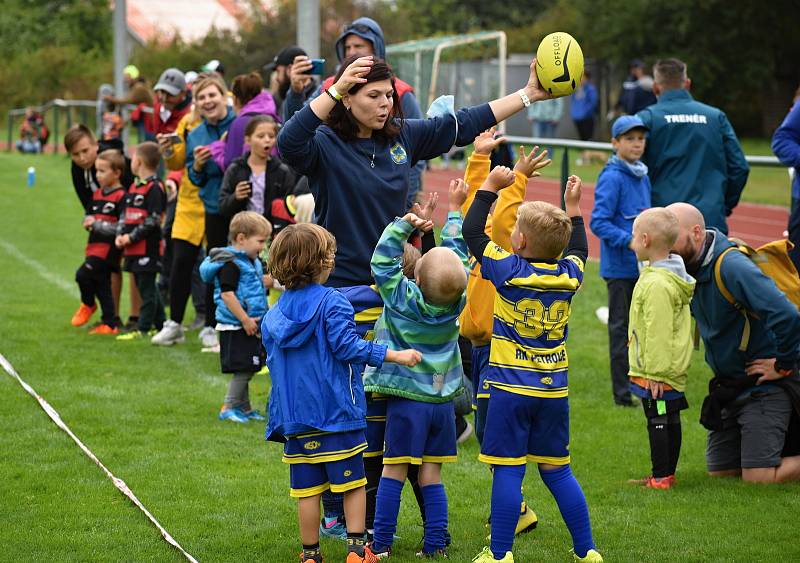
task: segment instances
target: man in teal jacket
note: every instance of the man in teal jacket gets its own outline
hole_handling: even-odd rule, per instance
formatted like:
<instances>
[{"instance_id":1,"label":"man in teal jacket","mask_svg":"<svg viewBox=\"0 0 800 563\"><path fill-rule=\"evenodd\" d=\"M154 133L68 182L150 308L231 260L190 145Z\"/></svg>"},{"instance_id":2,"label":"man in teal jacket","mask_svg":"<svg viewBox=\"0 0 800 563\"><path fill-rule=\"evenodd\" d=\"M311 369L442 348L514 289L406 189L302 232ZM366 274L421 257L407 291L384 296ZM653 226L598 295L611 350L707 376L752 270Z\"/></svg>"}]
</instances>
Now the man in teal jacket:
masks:
<instances>
[{"instance_id":1,"label":"man in teal jacket","mask_svg":"<svg viewBox=\"0 0 800 563\"><path fill-rule=\"evenodd\" d=\"M696 279L695 293L690 306L705 347L705 358L714 375L710 384L701 419L709 430L706 454L707 468L711 476L740 476L747 482L780 482L800 479L800 455L783 455L793 406L787 387L798 382L798 360L800 356L800 315L797 308L747 256L736 250L725 253L732 245L718 229L706 229L700 210L688 204L676 203L668 207L679 219L680 232L673 250L683 257L688 273ZM722 295L715 274L715 265L720 260L720 280L746 314L748 318ZM713 403L716 407L717 416L711 425L708 414Z\"/></svg>"},{"instance_id":2,"label":"man in teal jacket","mask_svg":"<svg viewBox=\"0 0 800 563\"><path fill-rule=\"evenodd\" d=\"M688 90L692 84L686 73L686 64L676 59L668 59L657 62L654 68L654 90L659 102L637 113L650 131L642 161L648 166L652 189L652 206L657 207L679 202L691 203L701 211L707 225L727 234L728 230L726 220L738 203L749 174L749 168L734 131L724 112L694 100Z\"/></svg>"}]
</instances>

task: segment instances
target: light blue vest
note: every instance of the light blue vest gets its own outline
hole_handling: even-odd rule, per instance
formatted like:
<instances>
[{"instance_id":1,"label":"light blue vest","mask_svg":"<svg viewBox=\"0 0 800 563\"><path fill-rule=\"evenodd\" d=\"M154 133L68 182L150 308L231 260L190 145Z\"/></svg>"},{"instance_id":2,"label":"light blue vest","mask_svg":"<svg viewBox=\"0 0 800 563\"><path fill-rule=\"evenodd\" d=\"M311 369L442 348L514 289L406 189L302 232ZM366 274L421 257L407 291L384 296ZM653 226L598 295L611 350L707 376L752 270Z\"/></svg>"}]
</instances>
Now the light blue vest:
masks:
<instances>
[{"instance_id":1,"label":"light blue vest","mask_svg":"<svg viewBox=\"0 0 800 563\"><path fill-rule=\"evenodd\" d=\"M219 271L226 263L234 262L239 269L240 273L239 283L235 293L242 307L250 317L260 319L265 315L268 309L267 299L263 281L263 268L260 260L251 261L244 252L230 247L212 249L210 254L203 262L200 267L200 275L205 283L214 283L214 299L216 306L216 319L219 323L237 325L241 325L240 321L235 317L222 300L219 280L217 275Z\"/></svg>"}]
</instances>

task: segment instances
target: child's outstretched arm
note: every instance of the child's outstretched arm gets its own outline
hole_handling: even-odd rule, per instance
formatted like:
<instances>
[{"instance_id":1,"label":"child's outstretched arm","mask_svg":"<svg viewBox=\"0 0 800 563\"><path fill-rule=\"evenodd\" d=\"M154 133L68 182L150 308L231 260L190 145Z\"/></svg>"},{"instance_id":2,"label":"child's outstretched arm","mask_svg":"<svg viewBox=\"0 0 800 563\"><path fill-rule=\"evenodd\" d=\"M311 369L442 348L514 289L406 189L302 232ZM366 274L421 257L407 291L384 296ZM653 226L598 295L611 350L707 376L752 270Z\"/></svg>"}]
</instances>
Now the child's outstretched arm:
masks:
<instances>
[{"instance_id":1,"label":"child's outstretched arm","mask_svg":"<svg viewBox=\"0 0 800 563\"><path fill-rule=\"evenodd\" d=\"M413 230L418 228L424 231L432 229L433 223L429 220L423 220L410 212L402 218L396 219L386 227L377 244L371 260L371 271L381 296L387 306L395 306L407 302L408 282L402 272L402 257L405 243Z\"/></svg>"},{"instance_id":2,"label":"child's outstretched arm","mask_svg":"<svg viewBox=\"0 0 800 563\"><path fill-rule=\"evenodd\" d=\"M438 204L439 193L434 191L429 193L427 200L422 205L415 203L412 208L412 213L416 214L421 219L428 221L432 221L433 214ZM436 240L432 227L426 231L422 231L421 244L421 254L423 255L436 246Z\"/></svg>"},{"instance_id":3,"label":"child's outstretched arm","mask_svg":"<svg viewBox=\"0 0 800 563\"><path fill-rule=\"evenodd\" d=\"M462 233L470 252L478 262L482 260L485 248L492 241L485 233L485 225L491 206L497 198L497 191L513 184L515 175L508 167L498 166L492 170L483 185L478 191L464 221Z\"/></svg>"},{"instance_id":4,"label":"child's outstretched arm","mask_svg":"<svg viewBox=\"0 0 800 563\"><path fill-rule=\"evenodd\" d=\"M584 265L588 257L588 243L583 218L581 214L579 203L580 203L582 182L579 177L572 175L567 182L564 196L566 212L571 219L573 228L571 236L563 256L574 256L580 259Z\"/></svg>"},{"instance_id":5,"label":"child's outstretched arm","mask_svg":"<svg viewBox=\"0 0 800 563\"><path fill-rule=\"evenodd\" d=\"M446 222L441 231L442 241L442 246L449 248L455 252L461 260L465 268L469 269L468 260L468 252L466 243L462 235L462 220L461 209L468 196L468 189L466 184L463 179L458 178L450 181L448 196L449 200L449 211Z\"/></svg>"},{"instance_id":6,"label":"child's outstretched arm","mask_svg":"<svg viewBox=\"0 0 800 563\"><path fill-rule=\"evenodd\" d=\"M506 141L506 137L502 137L495 138L496 132L496 127L492 127L478 135L473 142L473 153L470 155L465 172L464 179L468 188L468 196L461 209L462 216L466 216L477 191L486 179L490 171L490 157L492 152L501 144Z\"/></svg>"}]
</instances>

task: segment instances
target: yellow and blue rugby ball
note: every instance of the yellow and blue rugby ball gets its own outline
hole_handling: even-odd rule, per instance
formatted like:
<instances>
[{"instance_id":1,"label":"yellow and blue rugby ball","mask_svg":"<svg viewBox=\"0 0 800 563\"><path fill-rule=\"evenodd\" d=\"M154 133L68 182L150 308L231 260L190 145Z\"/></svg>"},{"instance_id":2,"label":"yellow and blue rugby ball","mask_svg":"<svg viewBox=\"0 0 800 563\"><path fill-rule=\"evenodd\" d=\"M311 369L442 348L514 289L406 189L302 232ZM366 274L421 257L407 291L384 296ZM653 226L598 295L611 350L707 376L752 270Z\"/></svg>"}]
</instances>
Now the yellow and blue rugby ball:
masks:
<instances>
[{"instance_id":1,"label":"yellow and blue rugby ball","mask_svg":"<svg viewBox=\"0 0 800 563\"><path fill-rule=\"evenodd\" d=\"M536 65L537 75L541 86L555 98L572 94L580 83L584 70L584 59L581 47L571 35L565 32L555 32L546 36L539 45L536 56L537 60Z\"/></svg>"}]
</instances>

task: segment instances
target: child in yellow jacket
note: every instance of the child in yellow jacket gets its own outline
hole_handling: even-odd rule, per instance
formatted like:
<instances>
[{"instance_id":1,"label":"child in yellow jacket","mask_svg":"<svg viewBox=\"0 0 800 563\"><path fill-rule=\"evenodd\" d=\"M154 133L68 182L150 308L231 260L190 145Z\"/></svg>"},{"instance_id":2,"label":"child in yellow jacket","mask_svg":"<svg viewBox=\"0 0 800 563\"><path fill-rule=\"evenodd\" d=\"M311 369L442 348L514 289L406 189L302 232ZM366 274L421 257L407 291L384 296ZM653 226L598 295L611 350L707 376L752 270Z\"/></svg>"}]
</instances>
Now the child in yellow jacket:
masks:
<instances>
[{"instance_id":1,"label":"child in yellow jacket","mask_svg":"<svg viewBox=\"0 0 800 563\"><path fill-rule=\"evenodd\" d=\"M484 383L483 379L488 363L493 324L493 312L496 289L493 284L482 277L479 263L471 256L467 292L467 303L459 318L461 335L472 343L472 376L475 417L475 430L478 441L482 442L490 389ZM518 160L514 168L515 180L513 185L501 191L494 212L487 221L486 233L494 243L506 250L511 251L511 233L517 218L518 207L523 203L529 178L540 176L539 170L551 163L550 159L545 160L546 150L537 154L537 146L528 155L521 146ZM468 186L468 196L462 207L462 214L466 214L473 201L478 188L483 184L490 172L490 155L506 138L495 138L495 129L493 128L475 137L474 150L469 159L465 174L465 181ZM538 520L536 515L523 500L516 534L526 532L536 527Z\"/></svg>"}]
</instances>

